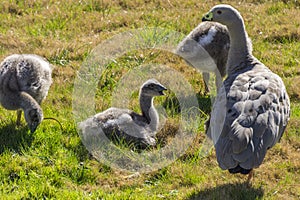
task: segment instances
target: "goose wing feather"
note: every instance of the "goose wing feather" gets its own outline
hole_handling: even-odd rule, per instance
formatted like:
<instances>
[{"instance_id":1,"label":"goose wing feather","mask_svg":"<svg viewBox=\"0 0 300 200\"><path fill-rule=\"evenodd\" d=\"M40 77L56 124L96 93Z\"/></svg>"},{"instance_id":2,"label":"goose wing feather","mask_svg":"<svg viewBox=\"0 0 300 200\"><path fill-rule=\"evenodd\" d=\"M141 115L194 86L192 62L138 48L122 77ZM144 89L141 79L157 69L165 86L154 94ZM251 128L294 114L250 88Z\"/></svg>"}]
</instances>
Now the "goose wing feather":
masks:
<instances>
[{"instance_id":1,"label":"goose wing feather","mask_svg":"<svg viewBox=\"0 0 300 200\"><path fill-rule=\"evenodd\" d=\"M289 119L289 110L290 102L284 85L280 77L273 73L266 67L255 60L254 62L246 64L243 71L236 72L236 74L227 78L224 82L225 89L225 93L220 93L221 98L226 98L226 103L225 107L226 114L222 116L218 111L224 106L224 102L216 101L214 107L219 107L212 115L211 123L219 121L225 116L223 125L219 125L218 130L222 129L220 137L214 137L218 161L222 169L229 169L234 167L238 164L245 169L251 169L259 166L262 162L267 150L280 140ZM214 135L219 134L215 132Z\"/></svg>"}]
</instances>

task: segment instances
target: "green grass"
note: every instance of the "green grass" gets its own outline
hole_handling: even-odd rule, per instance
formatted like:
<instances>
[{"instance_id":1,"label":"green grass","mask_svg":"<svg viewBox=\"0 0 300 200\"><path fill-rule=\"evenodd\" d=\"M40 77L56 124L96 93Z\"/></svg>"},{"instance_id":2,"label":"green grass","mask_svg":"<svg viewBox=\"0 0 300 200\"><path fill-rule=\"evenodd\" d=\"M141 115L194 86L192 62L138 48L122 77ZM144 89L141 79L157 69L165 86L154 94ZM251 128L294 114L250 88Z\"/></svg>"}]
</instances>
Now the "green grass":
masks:
<instances>
[{"instance_id":1,"label":"green grass","mask_svg":"<svg viewBox=\"0 0 300 200\"><path fill-rule=\"evenodd\" d=\"M171 1L157 0L153 1L141 0L119 0L113 1L105 0L61 1L31 0L25 1L3 0L0 6L0 59L14 53L34 53L45 57L54 65L53 82L47 98L42 104L45 117L56 117L63 124L63 131L55 121L45 120L33 134L29 133L24 120L21 127L15 127L16 112L0 108L0 199L300 199L300 141L299 137L300 113L300 53L300 3L296 0L280 0L266 1L262 0L230 1L232 5L238 8L244 17L248 33L253 41L254 55L282 77L291 98L291 119L281 142L269 151L262 165L257 169L251 185L245 184L246 176L232 175L219 169L213 150L206 157L201 154L201 146L204 136L204 121L210 111L210 98L204 94L204 88L200 73L189 67L177 57L168 52L155 49L147 49L131 51L115 59L99 76L98 88L95 92L95 110L98 112L111 106L113 91L125 75L135 73L134 69L142 65L158 63L166 65L180 73L192 87L198 101L202 120L197 124L191 124L195 137L189 149L177 160L171 164L153 172L138 174L132 174L112 168L93 159L80 140L72 110L72 98L76 73L94 48L102 42L116 35L132 29L157 27L186 34L190 32L200 21L204 13L216 3L214 1L178 0ZM168 91L166 97L155 98L155 103L164 106L170 118L158 136L162 146L171 141L178 127L177 122L180 110L174 91ZM129 108L139 111L137 98L138 90L129 93ZM159 44L160 39L150 35L144 35L150 44L154 43Z\"/></svg>"}]
</instances>

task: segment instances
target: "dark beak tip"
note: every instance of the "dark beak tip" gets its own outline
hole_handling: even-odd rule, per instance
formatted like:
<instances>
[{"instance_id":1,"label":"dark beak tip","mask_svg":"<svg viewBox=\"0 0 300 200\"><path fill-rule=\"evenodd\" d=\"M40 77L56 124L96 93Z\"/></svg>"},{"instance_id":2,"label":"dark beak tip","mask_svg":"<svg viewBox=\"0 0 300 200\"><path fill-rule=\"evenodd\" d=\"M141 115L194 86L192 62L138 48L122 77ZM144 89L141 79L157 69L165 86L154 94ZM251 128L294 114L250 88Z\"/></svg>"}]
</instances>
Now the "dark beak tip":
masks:
<instances>
[{"instance_id":1,"label":"dark beak tip","mask_svg":"<svg viewBox=\"0 0 300 200\"><path fill-rule=\"evenodd\" d=\"M38 126L30 126L29 128L31 133L34 133L37 129Z\"/></svg>"},{"instance_id":2,"label":"dark beak tip","mask_svg":"<svg viewBox=\"0 0 300 200\"><path fill-rule=\"evenodd\" d=\"M160 91L161 96L162 95L165 95L164 91L168 90L166 89L164 89Z\"/></svg>"}]
</instances>

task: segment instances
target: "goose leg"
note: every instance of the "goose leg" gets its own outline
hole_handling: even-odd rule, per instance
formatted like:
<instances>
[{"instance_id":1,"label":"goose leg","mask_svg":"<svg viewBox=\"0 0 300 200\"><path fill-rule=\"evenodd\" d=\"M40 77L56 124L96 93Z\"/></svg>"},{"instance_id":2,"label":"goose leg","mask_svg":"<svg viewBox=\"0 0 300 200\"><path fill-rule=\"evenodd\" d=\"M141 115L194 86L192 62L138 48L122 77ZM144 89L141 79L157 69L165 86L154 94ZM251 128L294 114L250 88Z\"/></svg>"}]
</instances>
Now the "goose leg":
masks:
<instances>
[{"instance_id":1,"label":"goose leg","mask_svg":"<svg viewBox=\"0 0 300 200\"><path fill-rule=\"evenodd\" d=\"M17 118L16 125L19 126L21 125L21 121L20 123L21 119L22 110L17 110Z\"/></svg>"},{"instance_id":2,"label":"goose leg","mask_svg":"<svg viewBox=\"0 0 300 200\"><path fill-rule=\"evenodd\" d=\"M209 78L210 76L208 72L203 72L202 74L204 82L205 88L205 94L209 93L209 89L208 86L209 82Z\"/></svg>"},{"instance_id":3,"label":"goose leg","mask_svg":"<svg viewBox=\"0 0 300 200\"><path fill-rule=\"evenodd\" d=\"M249 173L247 179L247 183L249 184L253 178L254 174L254 170L252 169Z\"/></svg>"}]
</instances>

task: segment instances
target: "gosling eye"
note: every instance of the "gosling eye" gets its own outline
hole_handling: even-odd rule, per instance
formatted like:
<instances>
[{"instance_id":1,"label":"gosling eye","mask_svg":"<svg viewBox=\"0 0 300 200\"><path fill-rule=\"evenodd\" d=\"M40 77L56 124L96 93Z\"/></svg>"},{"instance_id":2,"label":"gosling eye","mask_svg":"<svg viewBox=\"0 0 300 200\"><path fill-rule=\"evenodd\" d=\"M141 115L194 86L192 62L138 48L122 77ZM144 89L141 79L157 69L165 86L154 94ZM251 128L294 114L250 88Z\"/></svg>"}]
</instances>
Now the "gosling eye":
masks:
<instances>
[{"instance_id":1,"label":"gosling eye","mask_svg":"<svg viewBox=\"0 0 300 200\"><path fill-rule=\"evenodd\" d=\"M148 87L151 89L152 89L156 86L154 84L150 84Z\"/></svg>"},{"instance_id":2,"label":"gosling eye","mask_svg":"<svg viewBox=\"0 0 300 200\"><path fill-rule=\"evenodd\" d=\"M221 15L219 14L222 14L222 12L223 11L219 10L218 9L217 14Z\"/></svg>"}]
</instances>

